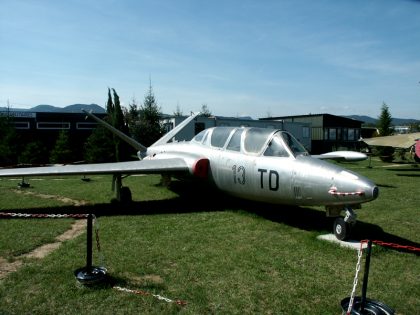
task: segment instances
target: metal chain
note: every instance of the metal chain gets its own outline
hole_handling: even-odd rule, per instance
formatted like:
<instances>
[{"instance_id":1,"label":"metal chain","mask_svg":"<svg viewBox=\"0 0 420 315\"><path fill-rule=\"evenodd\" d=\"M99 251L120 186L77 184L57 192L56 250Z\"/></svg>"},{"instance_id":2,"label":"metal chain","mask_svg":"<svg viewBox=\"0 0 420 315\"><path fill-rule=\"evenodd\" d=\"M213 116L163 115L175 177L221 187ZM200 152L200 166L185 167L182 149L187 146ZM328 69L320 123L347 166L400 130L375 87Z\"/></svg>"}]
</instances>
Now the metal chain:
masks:
<instances>
[{"instance_id":1,"label":"metal chain","mask_svg":"<svg viewBox=\"0 0 420 315\"><path fill-rule=\"evenodd\" d=\"M153 294L149 292L141 290L134 290L118 286L114 286L113 288L119 291L129 293L138 294L136 295L152 296L158 299L159 300L164 301L168 303L174 303L178 305L184 306L188 303L187 302L180 300L174 300L161 296L162 295Z\"/></svg>"},{"instance_id":2,"label":"metal chain","mask_svg":"<svg viewBox=\"0 0 420 315\"><path fill-rule=\"evenodd\" d=\"M396 249L405 249L409 251L416 252L420 252L420 248L413 246L402 245L398 244L385 242L377 240L374 240L373 243L380 246L393 248Z\"/></svg>"},{"instance_id":3,"label":"metal chain","mask_svg":"<svg viewBox=\"0 0 420 315\"><path fill-rule=\"evenodd\" d=\"M21 213L12 213L0 212L0 217L10 217L15 218L13 217L20 218L87 218L88 214L39 214L33 213L35 214Z\"/></svg>"},{"instance_id":4,"label":"metal chain","mask_svg":"<svg viewBox=\"0 0 420 315\"><path fill-rule=\"evenodd\" d=\"M358 260L356 266L356 271L353 283L353 286L350 298L348 309L346 315L350 315L353 305L355 294L358 282L358 276L360 271L361 265L361 260L363 253L363 244L367 242L365 241L361 241L359 250L358 251Z\"/></svg>"},{"instance_id":5,"label":"metal chain","mask_svg":"<svg viewBox=\"0 0 420 315\"><path fill-rule=\"evenodd\" d=\"M99 235L99 222L94 214L93 217L93 224L95 231L96 246L98 251L98 254L100 262L100 266L105 267L105 258L101 250Z\"/></svg>"}]
</instances>

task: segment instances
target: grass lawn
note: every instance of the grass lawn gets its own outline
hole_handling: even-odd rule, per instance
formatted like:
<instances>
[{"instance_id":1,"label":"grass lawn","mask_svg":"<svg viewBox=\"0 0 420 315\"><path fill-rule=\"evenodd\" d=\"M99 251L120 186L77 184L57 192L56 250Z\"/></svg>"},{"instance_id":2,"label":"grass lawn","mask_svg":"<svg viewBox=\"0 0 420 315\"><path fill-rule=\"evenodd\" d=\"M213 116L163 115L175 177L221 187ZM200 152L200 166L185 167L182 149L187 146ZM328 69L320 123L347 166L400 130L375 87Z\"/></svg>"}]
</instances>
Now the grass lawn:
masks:
<instances>
[{"instance_id":1,"label":"grass lawn","mask_svg":"<svg viewBox=\"0 0 420 315\"><path fill-rule=\"evenodd\" d=\"M159 176L139 176L126 178L123 183L131 188L135 202L130 207L108 203L112 197L110 176L97 176L87 183L76 177L60 180L31 181L30 196L15 192L16 181L0 180L0 212L94 213L98 216L101 248L112 284L186 301L186 306L166 303L150 296L135 295L117 291L106 285L96 288L83 287L76 282L73 271L85 265L86 234L65 242L60 248L41 260L27 260L23 267L0 281L0 314L205 314L341 314L340 300L350 295L357 258L357 252L315 239L318 235L330 232L331 224L321 207L296 208L276 206L247 202L229 198L209 190L175 181L171 190L158 186ZM373 161L373 168L367 168L368 161L346 164L345 166L373 179L380 187L379 199L364 205L358 212L359 223L354 231L357 239L372 239L420 247L419 185L420 181L420 169L412 165L396 165ZM381 301L395 309L398 314L420 314L420 256L412 253L375 246L372 255L368 292L368 297ZM73 219L0 219L0 257L12 260L60 234L70 226ZM77 206L59 201L58 195L75 200L84 200L86 204ZM95 250L93 264L100 265L100 260ZM40 195L57 196L50 199L41 198ZM360 296L361 282L357 292Z\"/></svg>"}]
</instances>

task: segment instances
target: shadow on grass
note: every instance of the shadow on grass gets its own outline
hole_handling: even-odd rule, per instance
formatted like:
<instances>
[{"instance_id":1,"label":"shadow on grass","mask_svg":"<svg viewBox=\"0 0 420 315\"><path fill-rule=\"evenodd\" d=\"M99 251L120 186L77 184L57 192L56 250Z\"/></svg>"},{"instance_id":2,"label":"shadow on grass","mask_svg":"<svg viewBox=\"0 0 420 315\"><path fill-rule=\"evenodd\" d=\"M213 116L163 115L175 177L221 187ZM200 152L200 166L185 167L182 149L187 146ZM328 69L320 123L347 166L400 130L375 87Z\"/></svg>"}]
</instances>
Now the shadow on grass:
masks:
<instances>
[{"instance_id":1,"label":"shadow on grass","mask_svg":"<svg viewBox=\"0 0 420 315\"><path fill-rule=\"evenodd\" d=\"M396 174L397 176L406 177L420 177L420 174Z\"/></svg>"},{"instance_id":2,"label":"shadow on grass","mask_svg":"<svg viewBox=\"0 0 420 315\"><path fill-rule=\"evenodd\" d=\"M386 188L398 188L397 186L385 184L381 184L377 183L376 185L379 187Z\"/></svg>"},{"instance_id":3,"label":"shadow on grass","mask_svg":"<svg viewBox=\"0 0 420 315\"><path fill-rule=\"evenodd\" d=\"M412 167L414 168L389 168L385 169L388 171L399 172L420 172L420 168L416 167Z\"/></svg>"},{"instance_id":4,"label":"shadow on grass","mask_svg":"<svg viewBox=\"0 0 420 315\"><path fill-rule=\"evenodd\" d=\"M315 210L310 208L290 207L282 209L281 208L269 205L272 209L265 206L263 210L254 211L248 210L271 221L282 223L291 226L308 231L316 231L333 233L333 226L334 218L327 218L324 212ZM420 243L415 242L386 232L380 227L374 224L358 221L352 231L352 240L360 241L363 240L376 240L387 243L396 244L401 248L395 248L390 246L386 247L401 252L413 253L420 257ZM411 248L417 248L416 252Z\"/></svg>"},{"instance_id":5,"label":"shadow on grass","mask_svg":"<svg viewBox=\"0 0 420 315\"><path fill-rule=\"evenodd\" d=\"M98 217L122 216L190 213L224 211L227 209L247 212L271 221L281 223L307 231L314 231L322 233L332 233L334 218L327 218L324 212L308 207L301 207L281 205L273 205L239 199L228 196L207 185L189 185L183 182L172 182L170 189L179 195L175 198L158 200L135 201L127 204L115 202L89 205L53 207L45 207L22 209L14 212L28 213L81 214L91 213ZM379 226L369 223L358 221L353 231L352 238L359 241L369 239L411 247L420 248L420 244L383 231ZM401 252L414 252L403 248L392 248ZM417 250L416 255L420 255Z\"/></svg>"}]
</instances>

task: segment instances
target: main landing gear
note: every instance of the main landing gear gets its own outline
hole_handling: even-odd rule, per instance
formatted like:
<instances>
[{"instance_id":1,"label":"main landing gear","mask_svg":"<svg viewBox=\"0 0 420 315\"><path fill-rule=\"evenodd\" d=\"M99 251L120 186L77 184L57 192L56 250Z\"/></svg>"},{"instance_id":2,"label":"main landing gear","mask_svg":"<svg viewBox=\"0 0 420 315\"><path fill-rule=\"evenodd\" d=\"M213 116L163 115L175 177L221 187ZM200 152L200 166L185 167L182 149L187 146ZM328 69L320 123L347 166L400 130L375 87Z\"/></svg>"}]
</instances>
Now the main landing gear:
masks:
<instances>
[{"instance_id":1,"label":"main landing gear","mask_svg":"<svg viewBox=\"0 0 420 315\"><path fill-rule=\"evenodd\" d=\"M346 212L344 217L340 216L342 209L335 209L327 208L327 216L332 217L330 216L336 217L333 226L333 230L334 234L338 240L342 240L343 241L349 239L353 227L356 223L357 216L353 209L349 207L345 207L344 211Z\"/></svg>"},{"instance_id":2,"label":"main landing gear","mask_svg":"<svg viewBox=\"0 0 420 315\"><path fill-rule=\"evenodd\" d=\"M132 202L132 196L131 191L129 187L122 186L122 176L119 174L113 175L112 190L116 192L116 201L122 203L127 204Z\"/></svg>"}]
</instances>

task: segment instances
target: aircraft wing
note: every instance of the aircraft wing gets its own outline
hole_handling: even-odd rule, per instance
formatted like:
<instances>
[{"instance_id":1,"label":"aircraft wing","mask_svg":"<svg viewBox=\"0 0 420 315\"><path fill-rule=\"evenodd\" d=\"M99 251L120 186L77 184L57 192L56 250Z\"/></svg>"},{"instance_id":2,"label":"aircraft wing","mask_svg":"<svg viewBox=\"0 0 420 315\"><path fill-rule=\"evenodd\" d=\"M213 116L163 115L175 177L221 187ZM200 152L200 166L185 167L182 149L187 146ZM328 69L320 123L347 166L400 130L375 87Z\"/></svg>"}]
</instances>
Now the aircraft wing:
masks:
<instances>
[{"instance_id":1,"label":"aircraft wing","mask_svg":"<svg viewBox=\"0 0 420 315\"><path fill-rule=\"evenodd\" d=\"M335 152L331 152L319 155L312 155L312 157L319 159L328 159L338 161L360 161L365 160L367 159L367 155L363 153L359 152L351 151L333 151Z\"/></svg>"},{"instance_id":2,"label":"aircraft wing","mask_svg":"<svg viewBox=\"0 0 420 315\"><path fill-rule=\"evenodd\" d=\"M420 138L420 133L412 133L410 134L403 134L388 136L363 139L363 142L370 146L388 146L398 148L402 148L407 149L414 145L415 141L415 140Z\"/></svg>"},{"instance_id":3,"label":"aircraft wing","mask_svg":"<svg viewBox=\"0 0 420 315\"><path fill-rule=\"evenodd\" d=\"M189 172L189 168L186 162L181 158L167 158L169 159L149 160L144 160L124 162L109 163L91 164L68 165L58 166L35 167L4 169L0 169L0 177L12 177L35 176L49 176L72 175L106 174L151 174L174 173L185 173Z\"/></svg>"}]
</instances>

